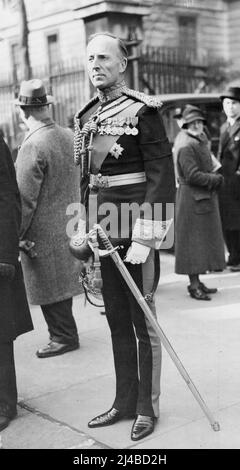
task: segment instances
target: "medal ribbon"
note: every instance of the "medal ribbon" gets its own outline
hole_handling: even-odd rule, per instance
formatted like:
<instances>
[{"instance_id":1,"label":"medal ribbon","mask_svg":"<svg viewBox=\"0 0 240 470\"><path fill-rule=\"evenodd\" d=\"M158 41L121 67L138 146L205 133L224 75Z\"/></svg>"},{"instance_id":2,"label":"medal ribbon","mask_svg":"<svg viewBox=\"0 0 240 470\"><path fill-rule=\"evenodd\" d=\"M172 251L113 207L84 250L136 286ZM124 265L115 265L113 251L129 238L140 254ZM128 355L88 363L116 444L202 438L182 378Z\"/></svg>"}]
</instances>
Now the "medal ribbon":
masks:
<instances>
[{"instance_id":1,"label":"medal ribbon","mask_svg":"<svg viewBox=\"0 0 240 470\"><path fill-rule=\"evenodd\" d=\"M117 141L121 136L117 135L101 135L97 134L94 138L93 143L94 148L92 154L91 169L91 173L96 174L98 173L100 169L102 164L109 152L112 147ZM140 108L145 105L141 102L136 102L131 99L131 103L124 103L128 106L118 111L119 115L121 112L121 117L125 118L128 117L135 117ZM114 113L115 116L118 113Z\"/></svg>"}]
</instances>

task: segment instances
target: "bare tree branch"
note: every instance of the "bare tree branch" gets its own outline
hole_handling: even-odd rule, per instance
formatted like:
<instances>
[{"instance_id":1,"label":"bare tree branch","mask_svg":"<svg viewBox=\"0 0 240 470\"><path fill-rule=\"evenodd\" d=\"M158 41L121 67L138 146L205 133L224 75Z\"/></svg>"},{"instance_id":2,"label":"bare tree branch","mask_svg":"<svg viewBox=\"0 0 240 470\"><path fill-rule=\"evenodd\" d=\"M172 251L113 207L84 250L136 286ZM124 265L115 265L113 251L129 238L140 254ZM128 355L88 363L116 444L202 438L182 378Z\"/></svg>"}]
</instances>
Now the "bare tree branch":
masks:
<instances>
[{"instance_id":1,"label":"bare tree branch","mask_svg":"<svg viewBox=\"0 0 240 470\"><path fill-rule=\"evenodd\" d=\"M19 40L20 62L20 75L21 79L29 79L31 76L31 69L29 53L29 32L27 14L25 2L24 0L0 0L1 5L5 8L8 8L14 11L17 11L19 16Z\"/></svg>"}]
</instances>

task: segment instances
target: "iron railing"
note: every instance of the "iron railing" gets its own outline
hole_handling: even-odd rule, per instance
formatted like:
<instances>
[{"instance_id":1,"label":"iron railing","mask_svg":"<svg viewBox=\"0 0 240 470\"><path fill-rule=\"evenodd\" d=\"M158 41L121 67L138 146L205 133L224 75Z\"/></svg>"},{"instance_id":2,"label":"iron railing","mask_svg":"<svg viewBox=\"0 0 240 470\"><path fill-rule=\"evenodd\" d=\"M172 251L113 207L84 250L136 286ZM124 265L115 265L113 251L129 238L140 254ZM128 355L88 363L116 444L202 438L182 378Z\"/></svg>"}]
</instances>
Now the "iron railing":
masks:
<instances>
[{"instance_id":1,"label":"iron railing","mask_svg":"<svg viewBox=\"0 0 240 470\"><path fill-rule=\"evenodd\" d=\"M74 115L79 108L85 104L86 100L86 78L85 71L77 61L69 63L59 64L50 71L47 67L42 67L32 70L32 77L42 79L46 86L47 92L53 95L55 104L51 107L54 120L59 124L65 127L72 127ZM10 77L8 80L0 81L0 127L13 153L14 158L18 146L22 141L26 130L20 120L14 100L18 95L20 85L19 81Z\"/></svg>"},{"instance_id":2,"label":"iron railing","mask_svg":"<svg viewBox=\"0 0 240 470\"><path fill-rule=\"evenodd\" d=\"M197 60L195 52L190 50L183 50L178 48L143 46L141 49L139 56L139 76L140 88L146 90L151 94L176 93L194 92L198 88L199 84L206 77L207 65L201 61Z\"/></svg>"},{"instance_id":3,"label":"iron railing","mask_svg":"<svg viewBox=\"0 0 240 470\"><path fill-rule=\"evenodd\" d=\"M173 48L154 47L141 45L137 58L138 78L138 84L132 84L141 90L151 94L173 93L182 92L192 92L196 90L200 82L206 77L207 65L202 63L196 62L196 58L192 51ZM46 85L48 92L54 96L55 103L52 108L53 117L56 122L63 126L72 127L73 116L78 109L87 102L88 89L86 83L86 73L82 66L78 60L73 60L75 61L60 63L50 69L45 67L32 69L32 76L42 79ZM24 135L24 129L20 122L14 102L19 90L19 81L16 74L13 74L13 78L2 80L0 75L0 126L11 149L15 152L18 145L20 145ZM134 75L130 63L129 73L136 77L136 65Z\"/></svg>"}]
</instances>

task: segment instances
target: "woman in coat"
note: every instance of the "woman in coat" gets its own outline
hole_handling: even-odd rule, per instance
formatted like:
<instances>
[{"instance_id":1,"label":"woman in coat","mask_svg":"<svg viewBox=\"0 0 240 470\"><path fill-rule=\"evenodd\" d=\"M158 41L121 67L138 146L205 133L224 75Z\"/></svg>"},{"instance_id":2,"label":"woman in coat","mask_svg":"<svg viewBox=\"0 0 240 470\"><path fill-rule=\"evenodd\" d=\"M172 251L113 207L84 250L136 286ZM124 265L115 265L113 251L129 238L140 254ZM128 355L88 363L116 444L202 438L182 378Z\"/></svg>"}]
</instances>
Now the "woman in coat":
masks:
<instances>
[{"instance_id":1,"label":"woman in coat","mask_svg":"<svg viewBox=\"0 0 240 470\"><path fill-rule=\"evenodd\" d=\"M199 276L207 271L223 270L225 266L224 249L224 244L218 205L217 192L223 180L222 175L213 172L213 167L211 154L206 143L206 139L203 135L204 118L200 109L194 106L188 106L183 113L185 134L185 140L178 152L177 165L179 177L179 185L176 202L176 232L175 236L176 246L176 274L188 274L190 282L188 289L190 296L198 300L211 300L209 294L215 293L218 289L209 289L200 281Z\"/></svg>"},{"instance_id":2,"label":"woman in coat","mask_svg":"<svg viewBox=\"0 0 240 470\"><path fill-rule=\"evenodd\" d=\"M17 390L14 359L13 342L18 336L33 329L32 323L24 286L22 272L18 260L18 254L19 234L21 218L20 205L20 199L16 181L15 172L13 164L9 150L2 137L0 137L0 431L7 427L11 419L16 415L17 397Z\"/></svg>"}]
</instances>

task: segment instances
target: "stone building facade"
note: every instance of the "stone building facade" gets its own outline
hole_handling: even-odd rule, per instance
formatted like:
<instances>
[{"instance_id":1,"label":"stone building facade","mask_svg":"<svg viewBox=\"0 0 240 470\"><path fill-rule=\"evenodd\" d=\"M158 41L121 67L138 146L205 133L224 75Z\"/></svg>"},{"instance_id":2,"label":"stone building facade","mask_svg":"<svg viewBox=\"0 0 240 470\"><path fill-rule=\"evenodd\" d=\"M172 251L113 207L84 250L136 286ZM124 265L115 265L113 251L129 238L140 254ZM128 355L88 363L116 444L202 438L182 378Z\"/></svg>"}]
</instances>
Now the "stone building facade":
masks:
<instances>
[{"instance_id":1,"label":"stone building facade","mask_svg":"<svg viewBox=\"0 0 240 470\"><path fill-rule=\"evenodd\" d=\"M30 0L25 0L28 19L29 33L29 44L30 60L32 68L41 67L48 65L52 65L63 60L66 61L76 57L83 62L85 51L85 33L83 21L79 20L75 20L75 15L74 6L77 1L67 0L40 0L36 1ZM3 7L0 18L0 36L2 40L0 43L0 59L4 62L5 66L4 70L5 74L11 71L13 66L17 67L18 63L18 56L17 49L19 29L18 22L18 14L16 11Z\"/></svg>"},{"instance_id":2,"label":"stone building facade","mask_svg":"<svg viewBox=\"0 0 240 470\"><path fill-rule=\"evenodd\" d=\"M145 41L151 45L160 46L192 48L195 53L198 60L205 60L217 58L225 60L229 62L231 67L236 70L240 68L240 52L239 48L240 30L240 0L155 0L150 13L151 14L144 19Z\"/></svg>"},{"instance_id":3,"label":"stone building facade","mask_svg":"<svg viewBox=\"0 0 240 470\"><path fill-rule=\"evenodd\" d=\"M44 79L55 97L54 117L60 124L68 125L76 109L85 103L92 93L86 72L86 44L88 36L95 32L108 30L124 39L128 45L130 54L130 64L127 81L130 86L138 87L140 75L147 83L146 92L153 93L166 93L170 91L163 81L164 76L162 67L155 69L155 77L162 77L159 86L149 86L148 76L150 68L147 61L142 69L138 65L139 53L143 61L145 46L172 50L182 50L190 54L190 63L195 66L194 74L198 75L197 68L211 60L223 60L229 63L229 68L236 71L240 70L240 50L238 46L240 37L240 0L141 0L69 0L25 0L28 21L30 62L33 76ZM8 0L0 0L0 59L1 63L0 80L0 125L14 142L18 143L15 135L19 125L11 104L20 79L19 51L18 47L19 29L19 17L17 11L3 6ZM172 86L171 91L185 91L184 86L190 83L189 77L184 75L177 80L183 84L183 88ZM164 72L169 73L169 65L167 62ZM172 76L177 77L171 63ZM146 90L142 81L141 90ZM194 84L192 90L198 89ZM18 0L12 0L13 5Z\"/></svg>"},{"instance_id":4,"label":"stone building facade","mask_svg":"<svg viewBox=\"0 0 240 470\"><path fill-rule=\"evenodd\" d=\"M86 38L91 32L109 29L126 39L132 34L146 44L153 46L181 47L192 49L196 56L196 60L204 60L209 57L218 57L232 62L232 67L239 68L240 64L240 53L238 45L240 37L240 0L144 0L144 2L121 0L59 0L25 0L29 25L29 44L31 64L33 68L48 65L53 67L55 63L77 59L85 66L85 50ZM17 42L18 38L18 13L2 7L0 18L0 58L5 67L1 72L1 77L8 74L13 68L18 66Z\"/></svg>"},{"instance_id":5,"label":"stone building facade","mask_svg":"<svg viewBox=\"0 0 240 470\"><path fill-rule=\"evenodd\" d=\"M227 23L227 55L232 61L234 65L234 70L240 70L240 50L239 46L240 40L240 0L231 0L228 2Z\"/></svg>"}]
</instances>

